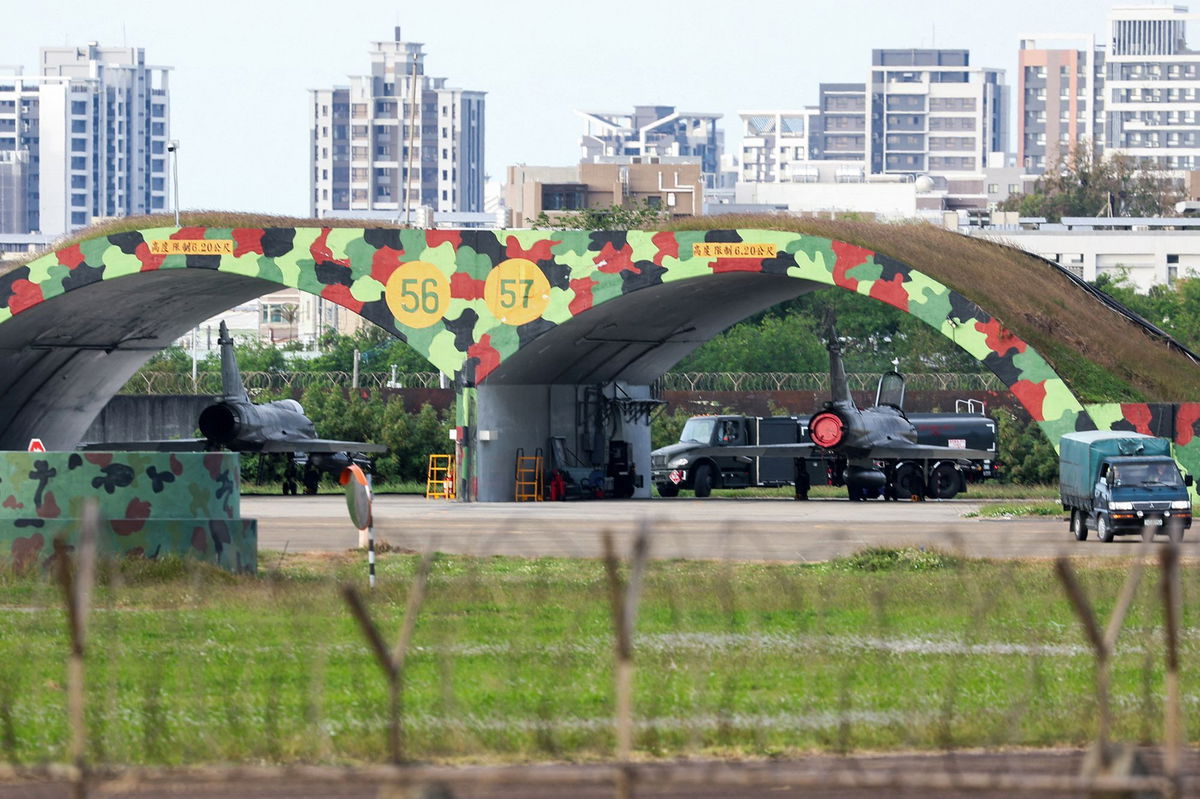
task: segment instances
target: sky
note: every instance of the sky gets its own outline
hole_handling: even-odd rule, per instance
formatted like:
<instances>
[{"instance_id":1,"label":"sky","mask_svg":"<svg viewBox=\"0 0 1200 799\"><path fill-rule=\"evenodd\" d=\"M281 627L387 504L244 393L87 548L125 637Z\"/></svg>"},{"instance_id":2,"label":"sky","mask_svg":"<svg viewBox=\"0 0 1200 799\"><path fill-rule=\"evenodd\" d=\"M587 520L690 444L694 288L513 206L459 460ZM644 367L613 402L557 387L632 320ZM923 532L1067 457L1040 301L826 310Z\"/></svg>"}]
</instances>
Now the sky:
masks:
<instances>
[{"instance_id":1,"label":"sky","mask_svg":"<svg viewBox=\"0 0 1200 799\"><path fill-rule=\"evenodd\" d=\"M392 40L394 26L401 26L403 40L425 43L427 75L449 78L447 85L486 92L486 173L501 181L509 164L571 165L578 162L583 123L573 109L626 111L636 104L671 105L682 111L722 112L727 152L739 152L740 111L815 106L818 83L866 81L872 48L944 47L970 49L972 65L1005 68L1007 84L1015 87L1018 38L1033 34L1103 34L1110 3L1097 0L1011 0L987 4L971 0L636 0L601 4L562 0L461 0L457 2L357 0L187 0L0 0L0 65L21 65L26 74L37 75L38 47L87 44L144 47L148 64L171 66L172 137L179 140L180 205L185 209L208 209L308 216L308 90L348 84L348 75L368 73L370 41Z\"/></svg>"}]
</instances>

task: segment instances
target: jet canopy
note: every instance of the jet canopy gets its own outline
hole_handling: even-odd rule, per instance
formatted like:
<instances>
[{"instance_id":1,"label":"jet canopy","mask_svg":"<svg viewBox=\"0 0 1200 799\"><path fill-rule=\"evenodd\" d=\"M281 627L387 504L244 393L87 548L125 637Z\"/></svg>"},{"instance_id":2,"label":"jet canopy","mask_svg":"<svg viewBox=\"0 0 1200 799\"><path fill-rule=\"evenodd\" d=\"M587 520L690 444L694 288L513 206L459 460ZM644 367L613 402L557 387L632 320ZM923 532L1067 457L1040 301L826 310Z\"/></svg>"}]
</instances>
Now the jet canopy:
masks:
<instances>
[{"instance_id":1,"label":"jet canopy","mask_svg":"<svg viewBox=\"0 0 1200 799\"><path fill-rule=\"evenodd\" d=\"M905 377L897 371L889 371L882 375L878 384L875 405L880 406L890 406L903 411L905 395Z\"/></svg>"}]
</instances>

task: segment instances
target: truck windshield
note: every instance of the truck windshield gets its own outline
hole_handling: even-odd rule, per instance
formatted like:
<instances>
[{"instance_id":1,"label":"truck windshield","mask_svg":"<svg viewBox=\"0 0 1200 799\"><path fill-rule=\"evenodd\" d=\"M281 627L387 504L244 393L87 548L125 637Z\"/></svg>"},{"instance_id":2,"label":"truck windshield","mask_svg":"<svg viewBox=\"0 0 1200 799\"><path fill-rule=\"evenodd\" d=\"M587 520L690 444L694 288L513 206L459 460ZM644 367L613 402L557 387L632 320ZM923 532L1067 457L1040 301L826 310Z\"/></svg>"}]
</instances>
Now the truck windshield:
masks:
<instances>
[{"instance_id":1,"label":"truck windshield","mask_svg":"<svg viewBox=\"0 0 1200 799\"><path fill-rule=\"evenodd\" d=\"M1136 463L1132 464L1123 464L1114 469L1114 480L1117 485L1155 485L1178 486L1182 484L1178 469L1171 463Z\"/></svg>"},{"instance_id":2,"label":"truck windshield","mask_svg":"<svg viewBox=\"0 0 1200 799\"><path fill-rule=\"evenodd\" d=\"M691 418L686 422L679 439L680 443L696 443L707 444L711 442L716 419L710 418Z\"/></svg>"}]
</instances>

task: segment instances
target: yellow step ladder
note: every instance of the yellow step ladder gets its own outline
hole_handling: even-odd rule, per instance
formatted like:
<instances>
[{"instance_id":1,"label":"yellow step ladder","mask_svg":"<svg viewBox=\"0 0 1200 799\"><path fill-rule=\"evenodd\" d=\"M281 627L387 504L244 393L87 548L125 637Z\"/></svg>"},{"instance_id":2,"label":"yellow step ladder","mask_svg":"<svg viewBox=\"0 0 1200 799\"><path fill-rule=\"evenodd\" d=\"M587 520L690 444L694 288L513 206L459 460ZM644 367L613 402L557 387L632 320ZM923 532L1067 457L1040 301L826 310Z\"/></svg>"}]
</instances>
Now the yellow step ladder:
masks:
<instances>
[{"instance_id":1,"label":"yellow step ladder","mask_svg":"<svg viewBox=\"0 0 1200 799\"><path fill-rule=\"evenodd\" d=\"M431 454L429 458L427 476L426 498L441 499L452 499L456 498L454 456L447 454Z\"/></svg>"},{"instance_id":2,"label":"yellow step ladder","mask_svg":"<svg viewBox=\"0 0 1200 799\"><path fill-rule=\"evenodd\" d=\"M529 456L524 455L524 449L517 449L515 471L515 485L514 490L515 500L519 502L538 501L544 501L543 458L542 449L537 449L535 455Z\"/></svg>"}]
</instances>

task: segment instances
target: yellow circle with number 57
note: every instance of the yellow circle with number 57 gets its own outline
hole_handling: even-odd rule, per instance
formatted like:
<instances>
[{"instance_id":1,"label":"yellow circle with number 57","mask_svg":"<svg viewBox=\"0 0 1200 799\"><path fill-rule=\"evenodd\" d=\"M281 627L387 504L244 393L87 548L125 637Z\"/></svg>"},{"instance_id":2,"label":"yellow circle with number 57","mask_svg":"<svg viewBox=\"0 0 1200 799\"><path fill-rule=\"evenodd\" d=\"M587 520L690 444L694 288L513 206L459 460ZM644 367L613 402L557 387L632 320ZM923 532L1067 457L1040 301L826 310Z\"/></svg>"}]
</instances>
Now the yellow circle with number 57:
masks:
<instances>
[{"instance_id":1,"label":"yellow circle with number 57","mask_svg":"<svg viewBox=\"0 0 1200 799\"><path fill-rule=\"evenodd\" d=\"M430 262L412 261L401 265L389 276L385 288L385 298L389 308L399 323L414 328L426 328L438 322L444 315L449 305L451 295L449 281L441 270Z\"/></svg>"},{"instance_id":2,"label":"yellow circle with number 57","mask_svg":"<svg viewBox=\"0 0 1200 799\"><path fill-rule=\"evenodd\" d=\"M550 297L550 283L540 268L529 259L513 258L501 262L489 272L484 289L485 303L494 316L502 323L514 326L522 325L541 316L548 306Z\"/></svg>"}]
</instances>

